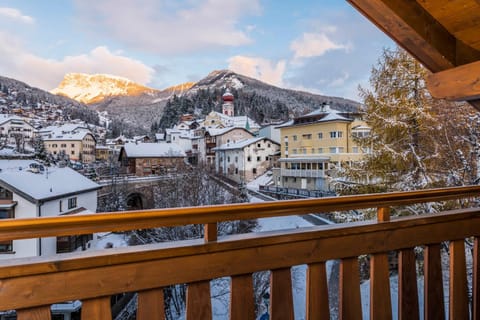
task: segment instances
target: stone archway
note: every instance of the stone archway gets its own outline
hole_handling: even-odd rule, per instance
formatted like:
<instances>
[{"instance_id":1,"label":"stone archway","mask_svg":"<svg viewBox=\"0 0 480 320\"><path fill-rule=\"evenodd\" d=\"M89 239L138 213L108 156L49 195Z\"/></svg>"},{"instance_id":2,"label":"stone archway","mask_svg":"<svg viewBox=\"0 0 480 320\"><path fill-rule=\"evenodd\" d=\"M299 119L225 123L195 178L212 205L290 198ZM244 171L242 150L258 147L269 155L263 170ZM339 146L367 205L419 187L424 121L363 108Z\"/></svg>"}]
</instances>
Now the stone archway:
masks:
<instances>
[{"instance_id":1,"label":"stone archway","mask_svg":"<svg viewBox=\"0 0 480 320\"><path fill-rule=\"evenodd\" d=\"M143 198L143 195L137 192L136 192L128 195L126 199L126 209L129 210L140 210L144 209L144 206L145 202Z\"/></svg>"}]
</instances>

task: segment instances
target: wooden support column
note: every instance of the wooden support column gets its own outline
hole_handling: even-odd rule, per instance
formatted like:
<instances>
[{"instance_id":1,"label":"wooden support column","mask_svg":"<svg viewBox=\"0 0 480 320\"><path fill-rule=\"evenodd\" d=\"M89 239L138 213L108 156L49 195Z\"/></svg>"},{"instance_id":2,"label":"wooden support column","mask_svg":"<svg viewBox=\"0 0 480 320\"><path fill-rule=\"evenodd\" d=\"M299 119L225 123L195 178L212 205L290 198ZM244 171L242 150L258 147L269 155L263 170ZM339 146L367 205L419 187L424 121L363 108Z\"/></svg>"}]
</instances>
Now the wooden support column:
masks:
<instances>
[{"instance_id":1,"label":"wooden support column","mask_svg":"<svg viewBox=\"0 0 480 320\"><path fill-rule=\"evenodd\" d=\"M424 320L444 320L445 318L442 269L441 266L441 249L440 244L433 244L425 247L424 254Z\"/></svg>"},{"instance_id":2,"label":"wooden support column","mask_svg":"<svg viewBox=\"0 0 480 320\"><path fill-rule=\"evenodd\" d=\"M209 242L216 241L217 239L217 223L209 223L204 225L204 236L205 242Z\"/></svg>"},{"instance_id":3,"label":"wooden support column","mask_svg":"<svg viewBox=\"0 0 480 320\"><path fill-rule=\"evenodd\" d=\"M165 320L164 301L164 297L163 288L157 288L155 289L138 292L137 320Z\"/></svg>"},{"instance_id":4,"label":"wooden support column","mask_svg":"<svg viewBox=\"0 0 480 320\"><path fill-rule=\"evenodd\" d=\"M292 287L291 276L291 272L290 268L284 268L280 269L276 269L271 271L270 291L270 320L294 320L293 303Z\"/></svg>"},{"instance_id":5,"label":"wooden support column","mask_svg":"<svg viewBox=\"0 0 480 320\"><path fill-rule=\"evenodd\" d=\"M462 319L469 320L468 291L466 269L466 262L464 241L462 238L461 240L450 241L450 266L449 270L450 274L449 301L449 320Z\"/></svg>"},{"instance_id":6,"label":"wooden support column","mask_svg":"<svg viewBox=\"0 0 480 320\"><path fill-rule=\"evenodd\" d=\"M109 296L103 297L85 300L82 301L82 312L81 310L82 319L110 320L112 320L112 317L110 303L110 298Z\"/></svg>"},{"instance_id":7,"label":"wooden support column","mask_svg":"<svg viewBox=\"0 0 480 320\"><path fill-rule=\"evenodd\" d=\"M242 320L255 319L254 293L253 292L253 281L251 273L246 275L232 276L231 283L230 308L230 320Z\"/></svg>"},{"instance_id":8,"label":"wooden support column","mask_svg":"<svg viewBox=\"0 0 480 320\"><path fill-rule=\"evenodd\" d=\"M398 304L399 320L418 320L419 318L418 287L417 289L416 263L414 249L404 249L399 251L399 258L398 299Z\"/></svg>"},{"instance_id":9,"label":"wooden support column","mask_svg":"<svg viewBox=\"0 0 480 320\"><path fill-rule=\"evenodd\" d=\"M25 309L20 309L16 311L17 313L17 320L51 320L50 306L40 306L42 307L37 307Z\"/></svg>"},{"instance_id":10,"label":"wooden support column","mask_svg":"<svg viewBox=\"0 0 480 320\"><path fill-rule=\"evenodd\" d=\"M200 281L202 282L189 283L187 287L186 310L186 320L206 319L207 320L212 318L211 302L210 285L210 281Z\"/></svg>"},{"instance_id":11,"label":"wooden support column","mask_svg":"<svg viewBox=\"0 0 480 320\"><path fill-rule=\"evenodd\" d=\"M361 298L358 259L357 257L342 259L340 266L340 276L339 319L359 320L362 320Z\"/></svg>"},{"instance_id":12,"label":"wooden support column","mask_svg":"<svg viewBox=\"0 0 480 320\"><path fill-rule=\"evenodd\" d=\"M374 320L379 319L389 319L392 317L391 298L390 291L389 270L388 253L371 254L370 267L370 318ZM377 209L377 222L388 222L390 219L390 208L386 207L382 207Z\"/></svg>"},{"instance_id":13,"label":"wooden support column","mask_svg":"<svg viewBox=\"0 0 480 320\"><path fill-rule=\"evenodd\" d=\"M330 319L328 292L326 270L325 263L323 262L308 265L307 274L306 301L306 320L325 319Z\"/></svg>"}]
</instances>

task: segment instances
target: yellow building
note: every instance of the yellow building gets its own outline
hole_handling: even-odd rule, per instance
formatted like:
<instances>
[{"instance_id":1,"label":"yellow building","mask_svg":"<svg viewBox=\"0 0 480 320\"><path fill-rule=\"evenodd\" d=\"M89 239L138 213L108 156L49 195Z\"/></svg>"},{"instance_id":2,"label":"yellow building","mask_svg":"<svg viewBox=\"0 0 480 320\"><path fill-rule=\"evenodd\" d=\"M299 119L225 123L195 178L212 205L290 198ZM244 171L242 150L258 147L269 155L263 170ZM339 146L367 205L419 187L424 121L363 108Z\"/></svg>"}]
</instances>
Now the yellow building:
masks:
<instances>
[{"instance_id":1,"label":"yellow building","mask_svg":"<svg viewBox=\"0 0 480 320\"><path fill-rule=\"evenodd\" d=\"M363 136L368 135L370 130L366 124L361 118L361 113L353 113L336 111L325 105L309 114L299 117L283 125L279 126L281 139L281 149L280 168L274 171L274 177L277 186L292 188L315 190L332 190L331 180L335 175L335 171L341 166L361 159L364 154L371 151L367 149L361 149L353 140L352 136Z\"/></svg>"},{"instance_id":2,"label":"yellow building","mask_svg":"<svg viewBox=\"0 0 480 320\"><path fill-rule=\"evenodd\" d=\"M95 151L96 141L93 135L89 131L83 130L74 131L64 134L51 134L44 138L44 142L46 150L53 155L57 155L61 153L68 155L69 159L75 161L80 161L84 163L90 163L95 161Z\"/></svg>"}]
</instances>

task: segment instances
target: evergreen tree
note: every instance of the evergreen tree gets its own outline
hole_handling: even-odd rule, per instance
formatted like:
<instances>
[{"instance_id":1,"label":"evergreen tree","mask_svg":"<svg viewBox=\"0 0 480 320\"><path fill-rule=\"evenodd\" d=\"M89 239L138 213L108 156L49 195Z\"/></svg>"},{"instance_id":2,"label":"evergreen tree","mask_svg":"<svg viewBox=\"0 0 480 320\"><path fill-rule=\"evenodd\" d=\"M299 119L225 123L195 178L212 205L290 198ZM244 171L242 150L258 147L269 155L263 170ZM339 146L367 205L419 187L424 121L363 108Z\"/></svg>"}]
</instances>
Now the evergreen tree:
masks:
<instances>
[{"instance_id":1,"label":"evergreen tree","mask_svg":"<svg viewBox=\"0 0 480 320\"><path fill-rule=\"evenodd\" d=\"M35 158L39 160L43 161L47 160L47 151L46 151L44 142L43 138L39 135L38 135L33 138L32 145L34 150Z\"/></svg>"},{"instance_id":2,"label":"evergreen tree","mask_svg":"<svg viewBox=\"0 0 480 320\"><path fill-rule=\"evenodd\" d=\"M425 188L430 186L440 178L432 169L437 167L439 144L435 134L436 130L435 119L431 113L433 101L425 85L426 70L404 50L398 48L394 50L385 49L377 66L372 69L370 80L371 90L360 88L360 93L365 106L365 120L371 129L370 135L357 141L364 149L368 147L371 153L365 156L365 160L352 169L350 173L364 172L370 182L381 183L389 190L409 190Z\"/></svg>"}]
</instances>

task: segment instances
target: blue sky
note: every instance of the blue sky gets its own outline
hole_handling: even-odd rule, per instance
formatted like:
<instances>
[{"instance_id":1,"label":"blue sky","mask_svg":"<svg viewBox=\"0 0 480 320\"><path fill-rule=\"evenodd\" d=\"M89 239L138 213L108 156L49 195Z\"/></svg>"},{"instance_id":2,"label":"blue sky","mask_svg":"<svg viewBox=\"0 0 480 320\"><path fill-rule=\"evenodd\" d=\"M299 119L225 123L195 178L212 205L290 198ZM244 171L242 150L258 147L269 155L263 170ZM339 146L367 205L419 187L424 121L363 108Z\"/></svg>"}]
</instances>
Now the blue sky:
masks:
<instances>
[{"instance_id":1,"label":"blue sky","mask_svg":"<svg viewBox=\"0 0 480 320\"><path fill-rule=\"evenodd\" d=\"M263 0L53 0L48 1L0 0L0 75L14 78L47 90L54 89L67 72L106 73L126 77L142 84L160 89L183 82L200 80L213 70L230 69L280 87L303 90L316 93L357 99L357 85L367 86L371 66L377 62L383 48L393 46L392 41L344 1L336 0L297 1Z\"/></svg>"}]
</instances>

